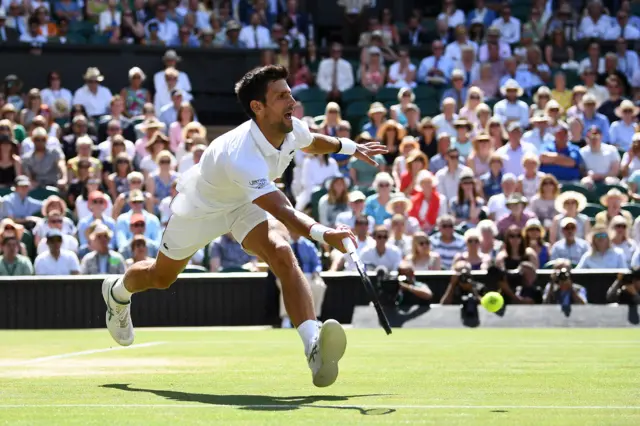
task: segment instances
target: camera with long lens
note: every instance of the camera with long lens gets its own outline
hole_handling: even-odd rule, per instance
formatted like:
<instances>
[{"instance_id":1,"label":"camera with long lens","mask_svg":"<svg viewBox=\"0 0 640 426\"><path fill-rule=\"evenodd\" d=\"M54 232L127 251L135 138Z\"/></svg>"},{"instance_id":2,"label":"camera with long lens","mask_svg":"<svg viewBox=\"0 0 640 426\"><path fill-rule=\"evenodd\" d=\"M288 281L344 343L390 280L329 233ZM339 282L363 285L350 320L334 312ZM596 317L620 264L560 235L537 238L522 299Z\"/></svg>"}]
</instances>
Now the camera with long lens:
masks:
<instances>
[{"instance_id":1,"label":"camera with long lens","mask_svg":"<svg viewBox=\"0 0 640 426\"><path fill-rule=\"evenodd\" d=\"M570 280L572 276L571 277L571 273L569 269L563 267L554 274L553 278L556 282L560 282Z\"/></svg>"},{"instance_id":2,"label":"camera with long lens","mask_svg":"<svg viewBox=\"0 0 640 426\"><path fill-rule=\"evenodd\" d=\"M472 278L471 271L467 268L462 268L457 274L458 278L458 282L461 284L467 284L471 283Z\"/></svg>"},{"instance_id":3,"label":"camera with long lens","mask_svg":"<svg viewBox=\"0 0 640 426\"><path fill-rule=\"evenodd\" d=\"M378 297L382 306L389 307L397 306L399 303L400 286L399 281L393 280L389 280L389 270L383 266L379 266L375 269L376 275L375 281L378 292Z\"/></svg>"}]
</instances>

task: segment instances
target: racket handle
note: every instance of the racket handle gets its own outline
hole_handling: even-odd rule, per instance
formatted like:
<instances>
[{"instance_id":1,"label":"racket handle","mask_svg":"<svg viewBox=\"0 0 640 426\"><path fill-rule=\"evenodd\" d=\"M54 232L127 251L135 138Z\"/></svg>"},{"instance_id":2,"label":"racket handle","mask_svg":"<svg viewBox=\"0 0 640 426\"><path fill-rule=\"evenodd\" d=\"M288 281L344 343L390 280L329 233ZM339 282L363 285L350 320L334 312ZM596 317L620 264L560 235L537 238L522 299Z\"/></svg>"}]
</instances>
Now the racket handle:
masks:
<instances>
[{"instance_id":1,"label":"racket handle","mask_svg":"<svg viewBox=\"0 0 640 426\"><path fill-rule=\"evenodd\" d=\"M356 248L353 242L350 238L344 238L342 241L343 244L348 254L352 255L356 252Z\"/></svg>"}]
</instances>

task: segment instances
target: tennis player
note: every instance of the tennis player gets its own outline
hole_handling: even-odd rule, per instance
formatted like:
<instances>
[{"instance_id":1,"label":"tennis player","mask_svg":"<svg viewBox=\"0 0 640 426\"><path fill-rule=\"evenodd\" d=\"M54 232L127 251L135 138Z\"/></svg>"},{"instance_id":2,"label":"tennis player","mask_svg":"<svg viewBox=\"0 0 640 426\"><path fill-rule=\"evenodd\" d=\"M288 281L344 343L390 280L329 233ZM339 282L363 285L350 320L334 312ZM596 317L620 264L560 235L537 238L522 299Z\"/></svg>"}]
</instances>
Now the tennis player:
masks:
<instances>
[{"instance_id":1,"label":"tennis player","mask_svg":"<svg viewBox=\"0 0 640 426\"><path fill-rule=\"evenodd\" d=\"M310 289L288 242L287 228L344 252L343 239L349 238L355 242L355 236L346 228L332 229L315 222L312 218L294 209L287 197L272 182L282 175L299 148L310 154L343 153L376 166L373 155L387 152L386 148L376 142L356 145L352 140L311 133L306 124L292 116L295 101L287 83L288 71L282 66L267 66L249 71L236 85L235 92L242 107L251 120L214 140L205 151L200 162L182 175L178 184L178 194L171 204L172 214L163 235L159 254L155 260L135 263L122 277L110 277L103 282L102 291L107 308L106 324L111 335L118 344L126 346L134 342L134 330L130 315L131 294L153 289L167 289L173 284L195 252L217 237L230 232L246 251L254 254L267 263L281 282L286 309L303 342L314 385L324 387L334 383L338 374L338 363L346 348L346 336L341 325L336 320L327 320L321 326L316 320Z\"/></svg>"}]
</instances>

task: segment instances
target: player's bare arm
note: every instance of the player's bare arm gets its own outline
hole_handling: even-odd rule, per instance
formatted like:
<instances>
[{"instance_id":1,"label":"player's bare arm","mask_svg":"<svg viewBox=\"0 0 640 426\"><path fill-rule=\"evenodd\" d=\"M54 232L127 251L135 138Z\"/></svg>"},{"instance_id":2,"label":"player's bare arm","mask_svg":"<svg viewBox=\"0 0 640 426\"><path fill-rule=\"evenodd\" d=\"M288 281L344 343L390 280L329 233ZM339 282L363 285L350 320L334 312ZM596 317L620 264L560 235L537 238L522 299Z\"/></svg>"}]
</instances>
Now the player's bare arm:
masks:
<instances>
[{"instance_id":1,"label":"player's bare arm","mask_svg":"<svg viewBox=\"0 0 640 426\"><path fill-rule=\"evenodd\" d=\"M359 160L363 161L376 167L379 164L372 158L376 155L387 153L388 149L383 145L378 142L371 142L363 144L359 144L344 138L338 138L321 134L313 133L313 140L312 144L302 149L303 152L310 154L328 154L342 152L345 144L353 144L355 150L352 155Z\"/></svg>"},{"instance_id":2,"label":"player's bare arm","mask_svg":"<svg viewBox=\"0 0 640 426\"><path fill-rule=\"evenodd\" d=\"M271 214L288 228L294 231L298 234L310 238L314 238L310 230L317 225L316 221L307 215L296 210L285 195L280 191L273 191L256 199L254 203L264 210ZM350 230L342 228L336 229L326 228L322 237L326 243L339 250L343 253L347 251L342 242L343 238L349 238L356 244L355 237Z\"/></svg>"}]
</instances>

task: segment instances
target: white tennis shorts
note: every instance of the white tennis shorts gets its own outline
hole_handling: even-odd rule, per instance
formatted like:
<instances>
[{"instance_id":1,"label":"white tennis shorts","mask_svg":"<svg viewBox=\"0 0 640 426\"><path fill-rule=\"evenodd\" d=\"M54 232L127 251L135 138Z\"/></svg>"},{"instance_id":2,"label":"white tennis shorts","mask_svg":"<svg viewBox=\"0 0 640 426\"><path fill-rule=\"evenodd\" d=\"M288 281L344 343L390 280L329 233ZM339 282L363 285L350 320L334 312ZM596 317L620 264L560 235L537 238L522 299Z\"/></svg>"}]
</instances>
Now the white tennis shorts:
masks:
<instances>
[{"instance_id":1,"label":"white tennis shorts","mask_svg":"<svg viewBox=\"0 0 640 426\"><path fill-rule=\"evenodd\" d=\"M258 225L273 216L251 202L234 210L212 215L193 218L173 214L170 218L163 234L160 250L166 256L174 260L181 260L189 258L197 251L213 240L231 231L234 238L241 244L250 231Z\"/></svg>"}]
</instances>

